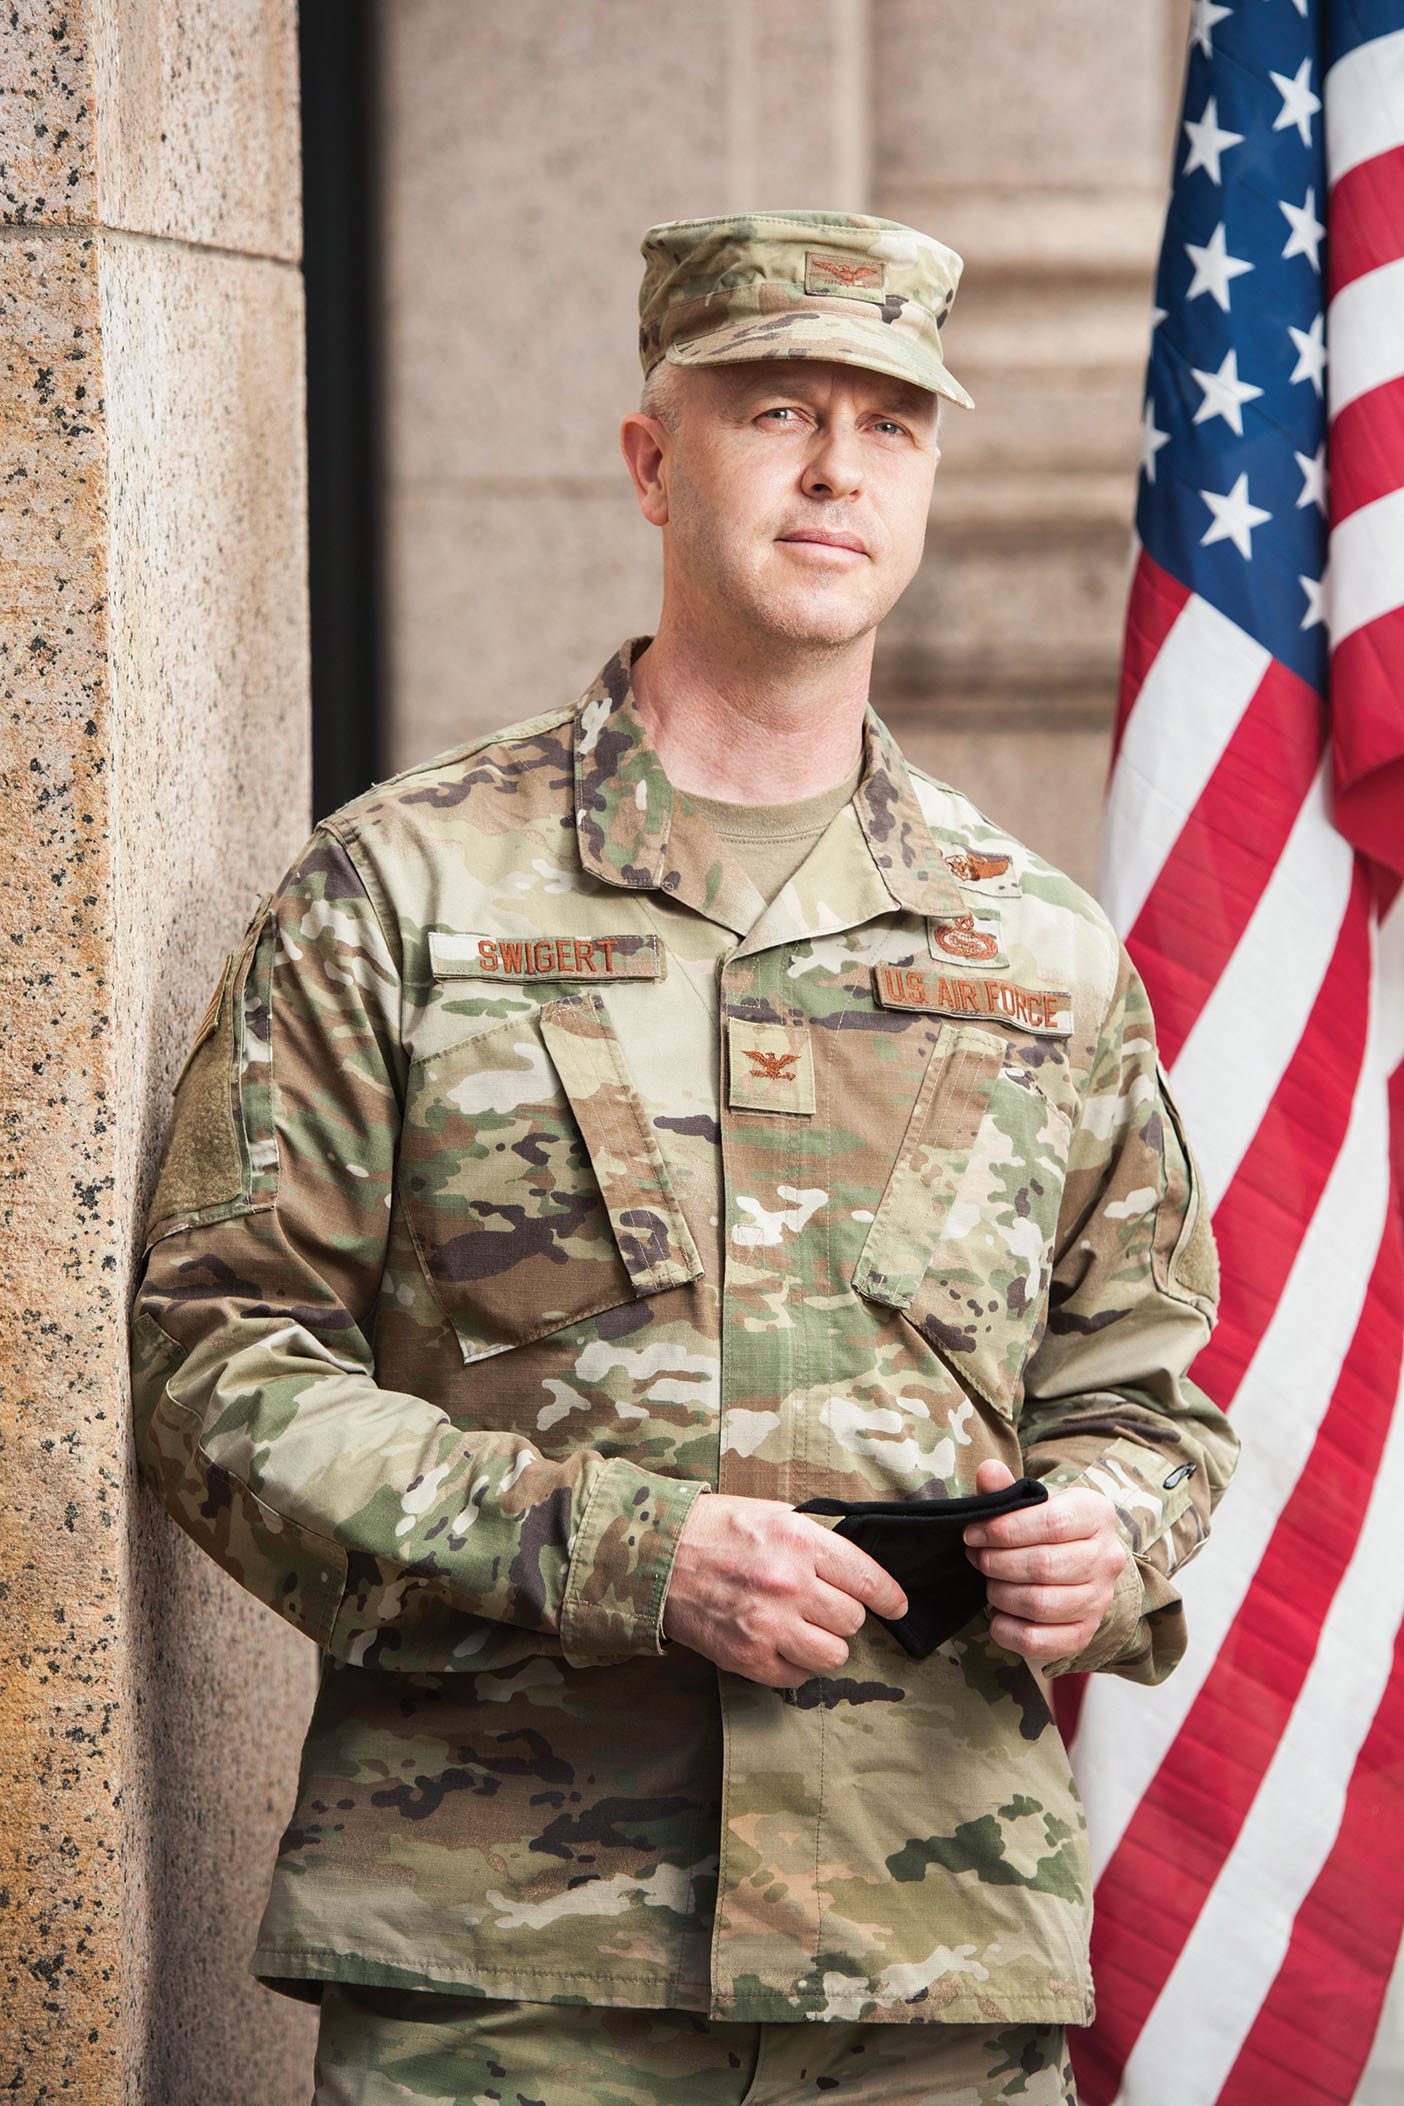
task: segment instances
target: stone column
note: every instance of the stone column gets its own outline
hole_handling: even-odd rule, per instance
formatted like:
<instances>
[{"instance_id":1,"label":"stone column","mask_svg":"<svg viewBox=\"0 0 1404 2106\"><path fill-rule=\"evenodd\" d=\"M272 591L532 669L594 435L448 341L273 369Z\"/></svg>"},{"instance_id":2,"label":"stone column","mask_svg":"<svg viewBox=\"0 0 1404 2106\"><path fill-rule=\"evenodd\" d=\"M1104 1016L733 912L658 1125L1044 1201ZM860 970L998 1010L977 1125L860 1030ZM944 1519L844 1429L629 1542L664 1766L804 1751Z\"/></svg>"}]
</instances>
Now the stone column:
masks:
<instances>
[{"instance_id":1,"label":"stone column","mask_svg":"<svg viewBox=\"0 0 1404 2106\"><path fill-rule=\"evenodd\" d=\"M5 2004L0 2093L17 2101L292 2106L309 2093L313 2015L255 1986L245 1969L312 1691L316 1653L194 1551L135 1479L126 1386L126 1314L141 1220L175 1073L226 950L305 834L310 819L300 213L295 0L17 0L0 46L3 575L0 741L6 837L0 873L5 1029L0 1039L5 1307L0 1652L0 1928Z\"/></svg>"}]
</instances>

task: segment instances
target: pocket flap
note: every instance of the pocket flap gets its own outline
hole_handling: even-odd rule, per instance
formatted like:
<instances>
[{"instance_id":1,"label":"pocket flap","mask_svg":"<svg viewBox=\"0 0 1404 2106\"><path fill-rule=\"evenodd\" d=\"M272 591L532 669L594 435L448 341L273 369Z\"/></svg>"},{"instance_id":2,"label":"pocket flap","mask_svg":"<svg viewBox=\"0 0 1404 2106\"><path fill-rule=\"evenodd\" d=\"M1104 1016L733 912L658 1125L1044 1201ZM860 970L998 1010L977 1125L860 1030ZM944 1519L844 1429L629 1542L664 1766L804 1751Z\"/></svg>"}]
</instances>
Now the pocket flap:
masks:
<instances>
[{"instance_id":1,"label":"pocket flap","mask_svg":"<svg viewBox=\"0 0 1404 2106\"><path fill-rule=\"evenodd\" d=\"M431 1288L456 1333L466 1362L516 1347L631 1300L694 1280L704 1269L601 995L583 991L495 1024L412 1064L399 1150L399 1188L407 1224Z\"/></svg>"},{"instance_id":2,"label":"pocket flap","mask_svg":"<svg viewBox=\"0 0 1404 2106\"><path fill-rule=\"evenodd\" d=\"M1023 1369L1042 1316L1059 1216L1071 1123L1020 1066L1007 1067L1008 1041L982 1027L949 1025L932 1050L899 1156L879 1202L852 1280L858 1293L898 1309L964 1387L1012 1419L1017 1415Z\"/></svg>"},{"instance_id":3,"label":"pocket flap","mask_svg":"<svg viewBox=\"0 0 1404 2106\"><path fill-rule=\"evenodd\" d=\"M643 1106L637 1095L601 996L590 991L543 1007L539 1019L542 1036L582 1134L621 1256L639 1294L649 1294L698 1276L704 1269Z\"/></svg>"},{"instance_id":4,"label":"pocket flap","mask_svg":"<svg viewBox=\"0 0 1404 2106\"><path fill-rule=\"evenodd\" d=\"M928 1061L898 1157L878 1205L853 1278L855 1288L869 1298L905 1311L915 1298L960 1187L1004 1055L999 1035L979 1027L944 1025Z\"/></svg>"}]
</instances>

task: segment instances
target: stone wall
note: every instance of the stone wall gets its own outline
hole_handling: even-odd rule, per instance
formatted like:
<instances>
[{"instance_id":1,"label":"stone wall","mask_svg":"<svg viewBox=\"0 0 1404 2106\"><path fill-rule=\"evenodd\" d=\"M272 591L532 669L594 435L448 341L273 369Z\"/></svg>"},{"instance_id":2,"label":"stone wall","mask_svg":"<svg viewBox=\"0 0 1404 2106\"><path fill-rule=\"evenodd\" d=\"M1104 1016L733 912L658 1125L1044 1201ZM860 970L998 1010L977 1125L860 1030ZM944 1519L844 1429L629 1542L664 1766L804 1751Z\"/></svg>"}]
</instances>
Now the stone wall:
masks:
<instances>
[{"instance_id":1,"label":"stone wall","mask_svg":"<svg viewBox=\"0 0 1404 2106\"><path fill-rule=\"evenodd\" d=\"M798 205L868 209L924 227L961 251L967 264L946 347L977 408L948 411L925 564L879 638L873 698L913 758L954 782L1085 881L1091 875L1124 598L1152 268L1161 225L1188 10L1181 0L982 0L714 0L515 0L511 8L422 0L383 8L391 764L396 767L573 696L621 637L653 627L661 577L656 535L639 519L615 436L640 382L634 336L641 232L654 220Z\"/></svg>"},{"instance_id":2,"label":"stone wall","mask_svg":"<svg viewBox=\"0 0 1404 2106\"><path fill-rule=\"evenodd\" d=\"M135 1248L174 1076L226 949L303 837L309 820L302 335L295 11L293 0L19 0L0 46L0 303L4 332L0 478L6 493L0 651L0 747L6 838L0 877L5 1028L0 1038L5 1305L0 1520L0 1938L6 2002L0 2092L18 2101L287 2106L308 2095L313 2015L257 1987L245 1971L313 1689L316 1653L194 1551L135 1478L126 1384L126 1319Z\"/></svg>"}]
</instances>

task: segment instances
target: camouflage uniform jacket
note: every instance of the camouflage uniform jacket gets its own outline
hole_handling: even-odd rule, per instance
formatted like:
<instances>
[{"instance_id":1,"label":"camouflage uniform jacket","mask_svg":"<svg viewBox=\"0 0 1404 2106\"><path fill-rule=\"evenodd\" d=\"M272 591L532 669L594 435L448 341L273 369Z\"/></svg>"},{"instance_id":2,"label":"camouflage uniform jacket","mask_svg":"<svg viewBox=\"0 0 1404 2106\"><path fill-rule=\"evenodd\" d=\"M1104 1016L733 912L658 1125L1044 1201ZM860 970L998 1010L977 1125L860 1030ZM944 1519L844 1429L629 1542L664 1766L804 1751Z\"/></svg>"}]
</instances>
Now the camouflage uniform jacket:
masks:
<instances>
[{"instance_id":1,"label":"camouflage uniform jacket","mask_svg":"<svg viewBox=\"0 0 1404 2106\"><path fill-rule=\"evenodd\" d=\"M992 1643L983 1615L919 1663L870 1618L843 1673L785 1694L726 1674L660 1634L678 1532L703 1487L797 1502L816 1494L897 1500L970 1491L982 1457L1109 1494L1131 1555L1086 1662L1157 1682L1184 1646L1175 1570L1198 1546L1234 1458L1228 1422L1183 1376L1215 1311L1214 1253L1192 1163L1158 1072L1145 994L1101 912L1074 886L905 760L869 709L859 789L769 908L658 762L629 687L634 638L579 699L381 783L325 821L229 958L178 1086L133 1324L140 1459L183 1528L246 1587L323 1648L319 1691L253 1964L261 1980L315 1998L319 1978L569 2002L690 2008L736 2019L1085 2021L1091 2015L1087 1834L1043 1671Z\"/></svg>"}]
</instances>

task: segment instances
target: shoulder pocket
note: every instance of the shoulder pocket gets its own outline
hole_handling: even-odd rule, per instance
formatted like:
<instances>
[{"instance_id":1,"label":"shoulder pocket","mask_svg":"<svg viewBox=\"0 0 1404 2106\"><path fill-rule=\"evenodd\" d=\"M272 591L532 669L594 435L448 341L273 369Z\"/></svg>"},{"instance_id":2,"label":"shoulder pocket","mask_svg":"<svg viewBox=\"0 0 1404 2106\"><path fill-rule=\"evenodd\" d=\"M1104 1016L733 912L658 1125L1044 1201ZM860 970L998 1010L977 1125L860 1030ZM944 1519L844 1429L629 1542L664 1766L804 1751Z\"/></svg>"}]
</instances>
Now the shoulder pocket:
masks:
<instances>
[{"instance_id":1,"label":"shoulder pocket","mask_svg":"<svg viewBox=\"0 0 1404 2106\"><path fill-rule=\"evenodd\" d=\"M1017 1415L1022 1375L1046 1299L1072 1123L1039 1089L1000 1031L947 1024L936 1041L894 1169L883 1192L854 1274L856 1291L898 1310L961 1383L1011 1419Z\"/></svg>"},{"instance_id":2,"label":"shoulder pocket","mask_svg":"<svg viewBox=\"0 0 1404 2106\"><path fill-rule=\"evenodd\" d=\"M145 1245L190 1224L219 1219L262 1202L276 1184L276 1159L271 1110L271 1043L269 1033L269 994L276 933L269 894L261 897L238 945L226 957L212 995L177 1078L162 1160L147 1220Z\"/></svg>"},{"instance_id":3,"label":"shoulder pocket","mask_svg":"<svg viewBox=\"0 0 1404 2106\"><path fill-rule=\"evenodd\" d=\"M530 1015L506 1019L411 1066L397 1172L402 1205L425 1273L469 1363L536 1338L605 1309L684 1283L702 1273L702 1264L602 998L593 991L547 1003Z\"/></svg>"},{"instance_id":4,"label":"shoulder pocket","mask_svg":"<svg viewBox=\"0 0 1404 2106\"><path fill-rule=\"evenodd\" d=\"M1162 1064L1156 1061L1160 1098L1176 1144L1172 1149L1168 1137L1164 1148L1164 1190L1157 1212L1151 1261L1156 1281L1163 1291L1197 1308L1212 1328L1216 1321L1219 1296L1218 1256L1199 1172Z\"/></svg>"}]
</instances>

